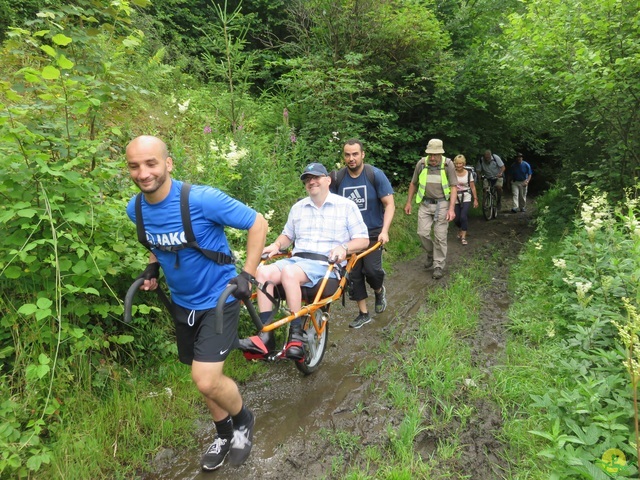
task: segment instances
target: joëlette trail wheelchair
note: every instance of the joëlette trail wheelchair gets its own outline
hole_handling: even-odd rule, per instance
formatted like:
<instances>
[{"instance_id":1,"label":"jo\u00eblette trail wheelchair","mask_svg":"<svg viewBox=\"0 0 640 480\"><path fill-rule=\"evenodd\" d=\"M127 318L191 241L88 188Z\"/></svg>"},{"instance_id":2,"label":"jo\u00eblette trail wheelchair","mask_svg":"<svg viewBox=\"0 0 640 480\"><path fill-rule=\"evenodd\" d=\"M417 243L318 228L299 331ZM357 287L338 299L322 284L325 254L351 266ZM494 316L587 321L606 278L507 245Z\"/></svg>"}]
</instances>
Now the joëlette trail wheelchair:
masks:
<instances>
[{"instance_id":1,"label":"jo\u00eblette trail wheelchair","mask_svg":"<svg viewBox=\"0 0 640 480\"><path fill-rule=\"evenodd\" d=\"M344 295L350 279L350 273L356 263L365 256L381 247L381 243L377 242L364 251L350 254L344 267L329 260L327 270L321 282L312 287L302 287L303 307L295 313L281 307L286 301L281 285L275 286L272 298L274 315L278 315L283 309L286 315L264 326L253 304L257 296L257 290L253 292L251 299L244 303L258 333L263 332L271 332L283 326L288 330L290 322L297 318L302 318L304 337L302 347L304 354L303 359L294 362L298 370L307 375L317 370L323 358L327 347L330 315L329 311L332 303L342 298L344 305ZM272 348L267 347L258 335L249 338L252 344L251 348L243 349L244 356L249 360L258 360L270 362L285 359L288 331L284 331L282 342ZM132 301L145 279L139 278L134 281L126 293L124 304L124 322L129 323L132 318ZM216 333L222 333L223 326L222 319L224 305L227 299L237 289L236 285L228 285L219 298L216 313ZM155 291L164 306L171 311L171 302L159 286ZM283 252L272 257L269 261L286 257L291 254ZM337 279L331 275L333 271L337 271ZM264 291L265 286L261 286Z\"/></svg>"},{"instance_id":2,"label":"jo\u00eblette trail wheelchair","mask_svg":"<svg viewBox=\"0 0 640 480\"><path fill-rule=\"evenodd\" d=\"M270 362L286 359L286 347L290 322L302 317L303 341L301 346L304 353L303 358L294 362L298 370L307 375L317 370L324 356L328 342L330 311L331 303L342 299L344 305L344 295L350 280L350 273L357 262L365 256L381 247L381 243L377 242L364 251L350 254L344 267L330 260L323 279L313 287L301 287L303 304L299 311L293 312L281 306L286 300L281 284L274 286L272 301L275 320L264 326L259 318L250 313L256 309L251 305L257 296L257 291L252 294L251 302L245 302L259 333L272 332L281 327L286 327L282 340L275 345L269 347L258 334L249 338L251 345L243 349L244 356L249 360L258 360ZM235 289L235 285L229 285L220 298L219 305L223 303L227 296ZM286 257L291 253L282 253L273 256L268 262ZM337 272L337 278L331 275L333 271ZM267 286L261 286L263 293ZM278 318L283 310L285 315Z\"/></svg>"}]
</instances>

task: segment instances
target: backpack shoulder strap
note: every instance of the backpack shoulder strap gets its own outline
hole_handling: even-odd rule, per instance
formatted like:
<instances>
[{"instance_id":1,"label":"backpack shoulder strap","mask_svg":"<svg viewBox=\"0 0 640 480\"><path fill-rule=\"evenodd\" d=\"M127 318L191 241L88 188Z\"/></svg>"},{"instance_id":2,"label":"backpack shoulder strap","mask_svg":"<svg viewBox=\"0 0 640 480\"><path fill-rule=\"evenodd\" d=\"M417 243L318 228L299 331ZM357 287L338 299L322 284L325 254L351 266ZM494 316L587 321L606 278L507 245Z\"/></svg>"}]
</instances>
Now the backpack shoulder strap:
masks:
<instances>
[{"instance_id":1,"label":"backpack shoulder strap","mask_svg":"<svg viewBox=\"0 0 640 480\"><path fill-rule=\"evenodd\" d=\"M229 264L235 264L237 260L233 257L222 252L201 248L198 243L195 237L192 226L189 204L189 197L192 184L183 181L183 183L180 195L180 203L181 217L186 241L185 246L188 247L193 248L201 253L206 257L214 262L222 265Z\"/></svg>"},{"instance_id":2,"label":"backpack shoulder strap","mask_svg":"<svg viewBox=\"0 0 640 480\"><path fill-rule=\"evenodd\" d=\"M149 250L152 248L150 242L147 240L145 232L144 222L142 214L142 204L141 206L142 198L142 193L140 192L136 195L135 204L136 223L137 237L138 241L146 248Z\"/></svg>"},{"instance_id":3,"label":"backpack shoulder strap","mask_svg":"<svg viewBox=\"0 0 640 480\"><path fill-rule=\"evenodd\" d=\"M202 249L196 241L192 226L189 204L189 196L192 185L184 181L180 195L180 205L181 219L185 235L186 242L180 245L168 246L153 245L147 240L145 230L142 214L142 193L138 193L135 200L136 225L138 241L150 251L154 248L164 251L176 253L176 268L179 264L178 252L185 248L192 248L198 251L211 260L222 265L235 263L236 259L232 256L225 253L206 249Z\"/></svg>"},{"instance_id":4,"label":"backpack shoulder strap","mask_svg":"<svg viewBox=\"0 0 640 480\"><path fill-rule=\"evenodd\" d=\"M377 185L375 181L375 173L373 168L374 167L367 163L365 163L364 166L365 173L369 181L376 189L377 191Z\"/></svg>"},{"instance_id":5,"label":"backpack shoulder strap","mask_svg":"<svg viewBox=\"0 0 640 480\"><path fill-rule=\"evenodd\" d=\"M181 189L180 198L180 204L181 218L185 234L187 244L190 244L196 241L192 226L191 219L189 204L189 196L191 188L191 183L184 182Z\"/></svg>"},{"instance_id":6,"label":"backpack shoulder strap","mask_svg":"<svg viewBox=\"0 0 640 480\"><path fill-rule=\"evenodd\" d=\"M339 188L346 174L346 166L336 171L335 170L330 173L330 177L332 181L331 186L332 191L339 194Z\"/></svg>"}]
</instances>

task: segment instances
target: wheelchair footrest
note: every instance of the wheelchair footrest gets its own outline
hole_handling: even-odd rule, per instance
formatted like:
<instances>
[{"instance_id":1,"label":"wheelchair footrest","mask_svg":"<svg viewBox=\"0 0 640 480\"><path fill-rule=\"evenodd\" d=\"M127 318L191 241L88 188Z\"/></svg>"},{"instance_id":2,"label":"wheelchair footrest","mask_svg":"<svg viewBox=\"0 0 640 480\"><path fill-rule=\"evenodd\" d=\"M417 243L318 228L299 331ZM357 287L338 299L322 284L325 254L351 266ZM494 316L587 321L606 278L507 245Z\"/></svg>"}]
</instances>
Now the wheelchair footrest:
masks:
<instances>
[{"instance_id":1,"label":"wheelchair footrest","mask_svg":"<svg viewBox=\"0 0 640 480\"><path fill-rule=\"evenodd\" d=\"M292 340L287 343L285 347L285 351L284 356L289 359L300 362L304 361L304 354L303 345L302 341L296 340Z\"/></svg>"},{"instance_id":2,"label":"wheelchair footrest","mask_svg":"<svg viewBox=\"0 0 640 480\"><path fill-rule=\"evenodd\" d=\"M265 344L260 336L256 335L245 339L240 339L240 344L239 348L243 353L244 357L249 360L259 359L263 359L269 354L269 350Z\"/></svg>"}]
</instances>

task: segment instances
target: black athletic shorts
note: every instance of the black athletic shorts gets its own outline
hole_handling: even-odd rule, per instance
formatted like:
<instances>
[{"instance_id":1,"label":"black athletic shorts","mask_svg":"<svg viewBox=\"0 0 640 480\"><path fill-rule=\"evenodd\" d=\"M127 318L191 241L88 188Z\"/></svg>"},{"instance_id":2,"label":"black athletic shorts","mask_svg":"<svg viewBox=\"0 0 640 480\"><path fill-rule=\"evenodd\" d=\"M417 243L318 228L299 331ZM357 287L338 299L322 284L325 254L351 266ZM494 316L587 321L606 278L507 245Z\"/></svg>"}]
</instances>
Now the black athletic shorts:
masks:
<instances>
[{"instance_id":1,"label":"black athletic shorts","mask_svg":"<svg viewBox=\"0 0 640 480\"><path fill-rule=\"evenodd\" d=\"M223 362L231 351L238 346L238 321L241 302L236 300L225 304L223 319L223 333L219 336L215 331L215 308L204 310L190 310L173 303L172 307L179 358L180 362L191 365L193 360L201 362Z\"/></svg>"}]
</instances>

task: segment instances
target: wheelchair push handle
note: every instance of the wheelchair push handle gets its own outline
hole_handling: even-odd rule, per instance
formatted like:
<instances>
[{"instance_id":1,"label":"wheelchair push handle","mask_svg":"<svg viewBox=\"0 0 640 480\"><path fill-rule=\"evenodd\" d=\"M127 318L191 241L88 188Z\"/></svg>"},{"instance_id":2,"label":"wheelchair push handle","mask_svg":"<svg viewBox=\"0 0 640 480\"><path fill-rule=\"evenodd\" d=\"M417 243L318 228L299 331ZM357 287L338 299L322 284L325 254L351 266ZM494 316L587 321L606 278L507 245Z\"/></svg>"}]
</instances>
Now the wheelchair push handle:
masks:
<instances>
[{"instance_id":1,"label":"wheelchair push handle","mask_svg":"<svg viewBox=\"0 0 640 480\"><path fill-rule=\"evenodd\" d=\"M216 315L215 326L216 334L222 334L223 330L223 313L225 304L228 297L237 289L237 285L233 284L228 285L220 296L216 308ZM244 303L254 324L259 331L264 327L251 301L244 302Z\"/></svg>"},{"instance_id":2,"label":"wheelchair push handle","mask_svg":"<svg viewBox=\"0 0 640 480\"><path fill-rule=\"evenodd\" d=\"M144 278L138 278L132 283L127 292L124 301L124 323L130 323L132 319L132 308L133 300L138 291L145 280ZM159 287L154 290L166 308L171 312L171 303L162 289L158 286Z\"/></svg>"},{"instance_id":3,"label":"wheelchair push handle","mask_svg":"<svg viewBox=\"0 0 640 480\"><path fill-rule=\"evenodd\" d=\"M129 288L126 294L124 301L124 323L130 323L132 319L132 307L133 299L142 284L143 284L145 280L144 278L140 278L135 280Z\"/></svg>"}]
</instances>

